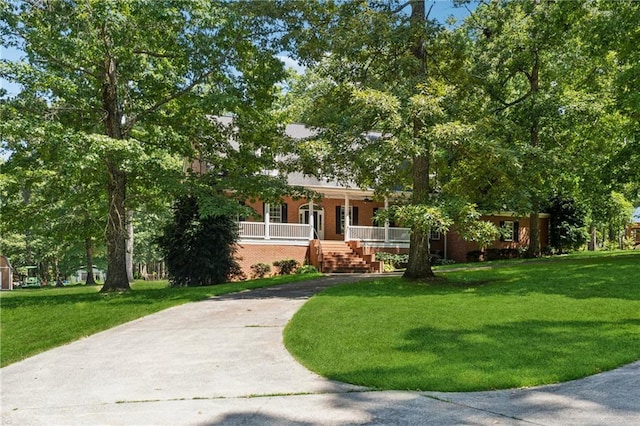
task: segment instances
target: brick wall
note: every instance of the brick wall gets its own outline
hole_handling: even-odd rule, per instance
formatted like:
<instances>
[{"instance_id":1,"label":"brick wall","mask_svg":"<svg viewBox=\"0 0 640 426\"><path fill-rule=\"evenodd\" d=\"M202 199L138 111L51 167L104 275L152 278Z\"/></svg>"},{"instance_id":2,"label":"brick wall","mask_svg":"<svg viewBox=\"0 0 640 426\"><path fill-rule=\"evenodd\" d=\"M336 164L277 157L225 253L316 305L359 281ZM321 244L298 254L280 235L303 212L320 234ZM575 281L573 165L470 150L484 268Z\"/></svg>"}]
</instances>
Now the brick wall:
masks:
<instances>
[{"instance_id":1,"label":"brick wall","mask_svg":"<svg viewBox=\"0 0 640 426\"><path fill-rule=\"evenodd\" d=\"M251 276L251 265L258 263L265 263L271 265L271 274L277 273L277 268L271 264L275 261L285 259L296 259L301 265L305 263L308 251L308 246L269 245L255 244L239 244L236 256L241 267L249 279Z\"/></svg>"}]
</instances>

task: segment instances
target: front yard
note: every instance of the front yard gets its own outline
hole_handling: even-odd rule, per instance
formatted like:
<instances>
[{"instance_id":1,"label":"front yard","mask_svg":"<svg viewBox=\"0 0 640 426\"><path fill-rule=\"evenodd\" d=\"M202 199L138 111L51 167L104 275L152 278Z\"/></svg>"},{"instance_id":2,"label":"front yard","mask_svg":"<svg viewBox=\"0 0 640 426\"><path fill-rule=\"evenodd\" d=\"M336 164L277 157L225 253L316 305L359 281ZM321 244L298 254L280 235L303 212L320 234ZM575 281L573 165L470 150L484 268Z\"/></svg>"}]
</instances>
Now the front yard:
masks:
<instances>
[{"instance_id":1,"label":"front yard","mask_svg":"<svg viewBox=\"0 0 640 426\"><path fill-rule=\"evenodd\" d=\"M294 317L285 330L285 342L288 349L301 363L317 373L332 379L383 389L466 391L535 386L569 380L601 372L640 359L640 252L621 252L502 264L498 267L441 272L447 281L433 284L416 283L397 278L385 278L332 288L312 298Z\"/></svg>"}]
</instances>

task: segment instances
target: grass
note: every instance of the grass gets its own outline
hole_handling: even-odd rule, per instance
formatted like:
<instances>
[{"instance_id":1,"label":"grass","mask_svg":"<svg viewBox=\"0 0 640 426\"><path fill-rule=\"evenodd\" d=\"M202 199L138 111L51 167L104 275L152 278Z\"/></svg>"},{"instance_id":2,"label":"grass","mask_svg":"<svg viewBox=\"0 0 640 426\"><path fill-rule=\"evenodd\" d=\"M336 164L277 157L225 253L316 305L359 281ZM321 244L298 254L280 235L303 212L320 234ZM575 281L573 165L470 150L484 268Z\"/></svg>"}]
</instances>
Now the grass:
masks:
<instances>
[{"instance_id":1,"label":"grass","mask_svg":"<svg viewBox=\"0 0 640 426\"><path fill-rule=\"evenodd\" d=\"M381 389L452 391L468 391L525 387L571 380L604 371L640 359L640 252L606 253L597 256L575 256L499 265L493 268L439 272L447 281L429 284L389 278L331 288L312 298L294 317L285 330L285 343L290 352L305 366L328 378Z\"/></svg>"},{"instance_id":2,"label":"grass","mask_svg":"<svg viewBox=\"0 0 640 426\"><path fill-rule=\"evenodd\" d=\"M181 304L205 299L218 295L315 278L321 274L304 274L279 276L270 278L203 287L179 288L169 288L166 281L136 281L129 292L103 294L99 293L100 286L76 286L63 288L45 287L38 289L19 289L9 292L0 292L0 366L4 366L52 348L164 309Z\"/></svg>"}]
</instances>

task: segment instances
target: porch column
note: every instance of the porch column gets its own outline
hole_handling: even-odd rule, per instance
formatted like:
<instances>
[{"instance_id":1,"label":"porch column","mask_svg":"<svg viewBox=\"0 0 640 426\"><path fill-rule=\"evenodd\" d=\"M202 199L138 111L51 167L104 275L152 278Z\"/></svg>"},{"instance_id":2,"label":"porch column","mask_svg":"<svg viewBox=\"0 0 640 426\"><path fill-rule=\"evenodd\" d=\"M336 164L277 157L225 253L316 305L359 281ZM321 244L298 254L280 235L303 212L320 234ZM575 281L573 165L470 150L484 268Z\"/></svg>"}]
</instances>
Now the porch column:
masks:
<instances>
[{"instance_id":1,"label":"porch column","mask_svg":"<svg viewBox=\"0 0 640 426\"><path fill-rule=\"evenodd\" d=\"M309 205L309 218L308 223L309 221L309 240L313 240L314 238L314 227L313 200L310 200Z\"/></svg>"},{"instance_id":2,"label":"porch column","mask_svg":"<svg viewBox=\"0 0 640 426\"><path fill-rule=\"evenodd\" d=\"M264 238L266 239L270 239L270 232L269 228L270 222L270 204L266 203L264 205L264 220L265 224L264 233Z\"/></svg>"},{"instance_id":3,"label":"porch column","mask_svg":"<svg viewBox=\"0 0 640 426\"><path fill-rule=\"evenodd\" d=\"M384 240L385 242L389 242L389 221L387 220L385 220L384 227ZM386 196L384 199L384 206L385 210L388 210L389 205L388 204L388 199Z\"/></svg>"},{"instance_id":4,"label":"porch column","mask_svg":"<svg viewBox=\"0 0 640 426\"><path fill-rule=\"evenodd\" d=\"M344 240L345 242L350 241L350 233L349 229L350 225L349 204L349 197L347 193L345 193L345 200L344 221Z\"/></svg>"}]
</instances>

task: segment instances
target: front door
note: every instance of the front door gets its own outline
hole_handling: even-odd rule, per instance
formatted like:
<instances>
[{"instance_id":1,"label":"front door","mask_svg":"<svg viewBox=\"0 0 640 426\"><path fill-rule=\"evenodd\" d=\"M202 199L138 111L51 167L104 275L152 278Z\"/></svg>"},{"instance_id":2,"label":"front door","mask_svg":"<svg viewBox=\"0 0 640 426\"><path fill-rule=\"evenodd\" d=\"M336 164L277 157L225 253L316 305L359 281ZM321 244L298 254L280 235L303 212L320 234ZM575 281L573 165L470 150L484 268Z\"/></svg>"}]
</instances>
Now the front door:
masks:
<instances>
[{"instance_id":1,"label":"front door","mask_svg":"<svg viewBox=\"0 0 640 426\"><path fill-rule=\"evenodd\" d=\"M318 210L314 209L313 211L314 225L315 234L317 238L321 240L324 239L324 213L322 208ZM309 205L302 205L299 210L299 223L305 224L309 224Z\"/></svg>"}]
</instances>

